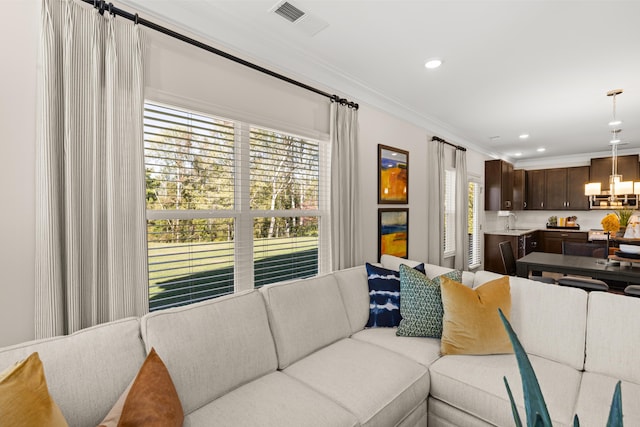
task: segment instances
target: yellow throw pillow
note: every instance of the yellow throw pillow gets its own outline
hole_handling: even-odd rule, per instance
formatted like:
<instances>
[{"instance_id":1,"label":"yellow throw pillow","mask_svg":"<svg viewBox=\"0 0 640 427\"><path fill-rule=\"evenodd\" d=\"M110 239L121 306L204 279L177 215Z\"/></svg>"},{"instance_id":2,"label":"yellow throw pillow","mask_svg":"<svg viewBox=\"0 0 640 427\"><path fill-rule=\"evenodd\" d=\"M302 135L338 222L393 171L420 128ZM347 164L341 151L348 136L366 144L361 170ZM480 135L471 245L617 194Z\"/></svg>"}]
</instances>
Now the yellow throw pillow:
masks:
<instances>
[{"instance_id":1,"label":"yellow throw pillow","mask_svg":"<svg viewBox=\"0 0 640 427\"><path fill-rule=\"evenodd\" d=\"M24 360L17 363L0 374L0 425L15 426L42 426L55 427L68 425L59 408L49 394L43 367L37 351Z\"/></svg>"},{"instance_id":2,"label":"yellow throw pillow","mask_svg":"<svg viewBox=\"0 0 640 427\"><path fill-rule=\"evenodd\" d=\"M176 427L182 426L184 415L180 400L168 370L154 349L152 348L134 380L124 392L109 413L98 427L135 426Z\"/></svg>"},{"instance_id":3,"label":"yellow throw pillow","mask_svg":"<svg viewBox=\"0 0 640 427\"><path fill-rule=\"evenodd\" d=\"M498 314L498 308L502 309L505 316L509 319L511 307L510 285L508 275L486 283L475 289L470 288L453 280L443 277L441 281L441 288L444 313L443 320L443 331L441 341L441 353L445 355L464 354L482 355L491 354L514 353L509 338Z\"/></svg>"}]
</instances>

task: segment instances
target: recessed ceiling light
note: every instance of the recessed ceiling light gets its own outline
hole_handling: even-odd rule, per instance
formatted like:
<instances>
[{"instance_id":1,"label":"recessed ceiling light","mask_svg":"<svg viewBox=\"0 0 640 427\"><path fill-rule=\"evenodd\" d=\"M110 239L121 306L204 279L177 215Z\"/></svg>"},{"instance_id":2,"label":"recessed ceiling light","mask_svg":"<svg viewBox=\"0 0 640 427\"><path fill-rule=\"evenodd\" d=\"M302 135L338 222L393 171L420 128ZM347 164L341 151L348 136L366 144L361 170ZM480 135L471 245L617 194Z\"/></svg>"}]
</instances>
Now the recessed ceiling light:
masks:
<instances>
[{"instance_id":1,"label":"recessed ceiling light","mask_svg":"<svg viewBox=\"0 0 640 427\"><path fill-rule=\"evenodd\" d=\"M523 153L522 152L518 152L513 155L517 157L523 156L522 155Z\"/></svg>"},{"instance_id":2,"label":"recessed ceiling light","mask_svg":"<svg viewBox=\"0 0 640 427\"><path fill-rule=\"evenodd\" d=\"M520 135L519 136L520 139L525 139L529 138L529 134L522 134Z\"/></svg>"},{"instance_id":3,"label":"recessed ceiling light","mask_svg":"<svg viewBox=\"0 0 640 427\"><path fill-rule=\"evenodd\" d=\"M613 139L608 142L611 144L618 144L622 141L621 140L616 138L617 139Z\"/></svg>"},{"instance_id":4,"label":"recessed ceiling light","mask_svg":"<svg viewBox=\"0 0 640 427\"><path fill-rule=\"evenodd\" d=\"M437 58L430 58L432 59L428 59L425 63L425 67L428 69L433 69L437 68L441 66L443 62L441 59Z\"/></svg>"},{"instance_id":5,"label":"recessed ceiling light","mask_svg":"<svg viewBox=\"0 0 640 427\"><path fill-rule=\"evenodd\" d=\"M616 126L622 124L622 121L620 120L613 120L609 122L609 126Z\"/></svg>"},{"instance_id":6,"label":"recessed ceiling light","mask_svg":"<svg viewBox=\"0 0 640 427\"><path fill-rule=\"evenodd\" d=\"M546 151L546 148L542 147L541 147L537 149L537 152L542 152Z\"/></svg>"}]
</instances>

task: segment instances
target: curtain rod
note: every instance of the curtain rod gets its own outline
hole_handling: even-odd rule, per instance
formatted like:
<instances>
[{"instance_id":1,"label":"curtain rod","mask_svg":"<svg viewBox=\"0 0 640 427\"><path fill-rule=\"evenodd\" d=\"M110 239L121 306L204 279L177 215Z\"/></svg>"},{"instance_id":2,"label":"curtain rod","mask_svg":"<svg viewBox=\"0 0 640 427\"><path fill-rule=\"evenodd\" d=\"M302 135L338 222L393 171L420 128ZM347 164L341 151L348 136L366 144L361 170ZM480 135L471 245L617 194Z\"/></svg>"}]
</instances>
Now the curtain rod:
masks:
<instances>
[{"instance_id":1,"label":"curtain rod","mask_svg":"<svg viewBox=\"0 0 640 427\"><path fill-rule=\"evenodd\" d=\"M91 4L103 15L105 11L115 16L120 16L133 22L147 27L159 32L227 59L278 79L328 98L332 101L356 109L360 108L358 104L334 94L333 95L265 68L247 61L223 51L155 23L140 17L136 14L131 13L116 7L111 3L107 3L103 0L80 0L86 3Z\"/></svg>"},{"instance_id":2,"label":"curtain rod","mask_svg":"<svg viewBox=\"0 0 640 427\"><path fill-rule=\"evenodd\" d=\"M464 147L456 145L445 140L439 137L435 136L433 136L432 139L432 141L436 141L444 143L453 147L457 150L466 151L468 150Z\"/></svg>"}]
</instances>

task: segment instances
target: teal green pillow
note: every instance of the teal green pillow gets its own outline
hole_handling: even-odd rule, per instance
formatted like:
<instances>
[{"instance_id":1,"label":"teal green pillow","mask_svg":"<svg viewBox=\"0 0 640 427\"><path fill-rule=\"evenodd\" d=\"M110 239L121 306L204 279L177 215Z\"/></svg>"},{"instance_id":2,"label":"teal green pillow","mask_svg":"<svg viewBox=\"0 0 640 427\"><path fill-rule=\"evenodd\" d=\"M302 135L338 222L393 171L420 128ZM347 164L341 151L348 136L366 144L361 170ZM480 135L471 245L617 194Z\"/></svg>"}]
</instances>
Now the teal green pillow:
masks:
<instances>
[{"instance_id":1,"label":"teal green pillow","mask_svg":"<svg viewBox=\"0 0 640 427\"><path fill-rule=\"evenodd\" d=\"M440 277L447 277L460 283L462 276L462 271L455 270L429 280L426 275L401 264L400 269L400 296L402 303L400 307L401 320L396 333L397 336L441 338L443 327L443 308L440 281Z\"/></svg>"}]
</instances>

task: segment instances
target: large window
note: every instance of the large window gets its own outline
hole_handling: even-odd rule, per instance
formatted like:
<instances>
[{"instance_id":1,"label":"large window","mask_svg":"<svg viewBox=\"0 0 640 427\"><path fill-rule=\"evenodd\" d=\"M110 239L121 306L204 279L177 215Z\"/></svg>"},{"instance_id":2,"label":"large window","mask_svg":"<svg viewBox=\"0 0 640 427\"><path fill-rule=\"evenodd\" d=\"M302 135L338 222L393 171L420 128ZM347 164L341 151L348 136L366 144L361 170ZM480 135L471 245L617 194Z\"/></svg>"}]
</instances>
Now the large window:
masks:
<instances>
[{"instance_id":1,"label":"large window","mask_svg":"<svg viewBox=\"0 0 640 427\"><path fill-rule=\"evenodd\" d=\"M475 268L481 265L481 256L480 245L481 241L480 234L480 199L481 187L479 183L474 181L470 181L468 191L468 218L469 256L469 268Z\"/></svg>"},{"instance_id":2,"label":"large window","mask_svg":"<svg viewBox=\"0 0 640 427\"><path fill-rule=\"evenodd\" d=\"M316 275L322 268L319 249L322 244L320 229L326 218L325 186L323 168L327 163L326 144L267 129L171 107L145 103L145 155L148 232L149 292L151 310L194 302L274 282Z\"/></svg>"}]
</instances>

